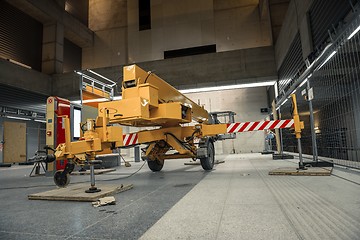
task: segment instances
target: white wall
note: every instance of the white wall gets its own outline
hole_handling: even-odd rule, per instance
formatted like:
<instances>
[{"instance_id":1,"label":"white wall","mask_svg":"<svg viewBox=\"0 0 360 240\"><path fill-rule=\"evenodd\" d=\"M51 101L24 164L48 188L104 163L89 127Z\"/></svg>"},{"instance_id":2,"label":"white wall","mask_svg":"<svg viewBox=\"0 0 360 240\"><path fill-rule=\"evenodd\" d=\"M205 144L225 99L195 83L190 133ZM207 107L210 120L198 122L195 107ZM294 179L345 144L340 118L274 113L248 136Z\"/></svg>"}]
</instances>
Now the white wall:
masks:
<instances>
[{"instance_id":1,"label":"white wall","mask_svg":"<svg viewBox=\"0 0 360 240\"><path fill-rule=\"evenodd\" d=\"M252 121L257 121L265 119L267 115L260 112L260 108L264 108L267 107L267 94L266 87L256 87L258 88L253 88L229 90L197 93L185 94L196 103L200 102L209 112L220 111L232 111L236 113L235 120L237 122ZM236 153L253 152L260 152L264 150L264 131L256 131L254 132L237 133L237 138L233 140L220 141L216 143L216 150L218 154L224 153L227 154L232 153L234 148Z\"/></svg>"}]
</instances>

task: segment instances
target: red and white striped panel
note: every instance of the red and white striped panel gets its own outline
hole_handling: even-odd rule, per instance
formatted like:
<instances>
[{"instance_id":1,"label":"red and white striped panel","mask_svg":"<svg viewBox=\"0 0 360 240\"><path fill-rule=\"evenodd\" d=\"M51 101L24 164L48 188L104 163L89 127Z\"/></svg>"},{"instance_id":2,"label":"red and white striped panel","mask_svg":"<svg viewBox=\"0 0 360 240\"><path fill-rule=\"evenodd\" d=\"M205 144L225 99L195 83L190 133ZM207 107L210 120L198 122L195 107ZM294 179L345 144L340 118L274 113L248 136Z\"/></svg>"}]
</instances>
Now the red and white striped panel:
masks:
<instances>
[{"instance_id":1,"label":"red and white striped panel","mask_svg":"<svg viewBox=\"0 0 360 240\"><path fill-rule=\"evenodd\" d=\"M254 131L270 129L289 128L293 127L294 123L294 119L289 119L291 120L279 120L267 121L249 122L235 123L227 124L227 133L245 132L250 131Z\"/></svg>"},{"instance_id":2,"label":"red and white striped panel","mask_svg":"<svg viewBox=\"0 0 360 240\"><path fill-rule=\"evenodd\" d=\"M128 146L138 144L138 134L136 133L130 133L128 134L124 134L123 137L123 146Z\"/></svg>"}]
</instances>

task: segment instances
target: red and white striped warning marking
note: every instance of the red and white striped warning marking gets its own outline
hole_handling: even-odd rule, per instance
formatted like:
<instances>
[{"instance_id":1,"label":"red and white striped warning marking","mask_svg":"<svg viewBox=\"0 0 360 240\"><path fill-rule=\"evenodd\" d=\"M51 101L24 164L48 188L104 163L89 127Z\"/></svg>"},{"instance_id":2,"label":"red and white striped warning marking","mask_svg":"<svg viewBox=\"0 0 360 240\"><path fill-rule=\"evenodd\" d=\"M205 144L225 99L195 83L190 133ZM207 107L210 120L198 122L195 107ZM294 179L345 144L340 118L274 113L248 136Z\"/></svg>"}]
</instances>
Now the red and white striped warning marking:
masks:
<instances>
[{"instance_id":1,"label":"red and white striped warning marking","mask_svg":"<svg viewBox=\"0 0 360 240\"><path fill-rule=\"evenodd\" d=\"M124 134L123 137L123 146L126 146L138 144L138 134L136 133L131 133L127 134Z\"/></svg>"},{"instance_id":2,"label":"red and white striped warning marking","mask_svg":"<svg viewBox=\"0 0 360 240\"><path fill-rule=\"evenodd\" d=\"M270 129L289 128L293 127L294 123L294 119L289 119L291 120L279 120L267 121L249 122L235 123L227 124L227 133L244 132L250 131L254 131Z\"/></svg>"}]
</instances>

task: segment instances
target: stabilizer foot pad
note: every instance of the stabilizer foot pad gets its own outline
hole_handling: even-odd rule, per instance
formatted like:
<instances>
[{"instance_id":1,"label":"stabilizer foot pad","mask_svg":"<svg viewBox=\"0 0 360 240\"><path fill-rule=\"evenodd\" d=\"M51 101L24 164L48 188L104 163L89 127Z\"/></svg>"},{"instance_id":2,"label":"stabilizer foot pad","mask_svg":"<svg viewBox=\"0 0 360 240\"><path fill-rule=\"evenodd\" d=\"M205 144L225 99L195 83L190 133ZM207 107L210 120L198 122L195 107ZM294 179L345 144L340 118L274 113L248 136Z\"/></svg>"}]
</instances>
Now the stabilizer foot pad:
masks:
<instances>
[{"instance_id":1,"label":"stabilizer foot pad","mask_svg":"<svg viewBox=\"0 0 360 240\"><path fill-rule=\"evenodd\" d=\"M273 154L273 160L289 159L294 159L294 156L293 155L285 154Z\"/></svg>"},{"instance_id":2,"label":"stabilizer foot pad","mask_svg":"<svg viewBox=\"0 0 360 240\"><path fill-rule=\"evenodd\" d=\"M87 190L85 190L85 193L96 193L101 191L102 190L95 187L91 187Z\"/></svg>"},{"instance_id":3,"label":"stabilizer foot pad","mask_svg":"<svg viewBox=\"0 0 360 240\"><path fill-rule=\"evenodd\" d=\"M134 184L125 184L127 185L119 184L105 184L97 183L97 187L102 190L101 192L97 192L90 194L85 192L85 190L89 189L89 183L82 183L80 184L71 184L65 188L58 188L48 191L28 195L28 200L44 200L67 201L78 201L91 202L95 201L100 198L111 195L128 190L132 189Z\"/></svg>"},{"instance_id":4,"label":"stabilizer foot pad","mask_svg":"<svg viewBox=\"0 0 360 240\"><path fill-rule=\"evenodd\" d=\"M330 176L332 171L332 168L327 168L313 167L309 167L303 170L295 167L288 167L284 168L278 168L269 172L269 175L290 175L309 176Z\"/></svg>"}]
</instances>

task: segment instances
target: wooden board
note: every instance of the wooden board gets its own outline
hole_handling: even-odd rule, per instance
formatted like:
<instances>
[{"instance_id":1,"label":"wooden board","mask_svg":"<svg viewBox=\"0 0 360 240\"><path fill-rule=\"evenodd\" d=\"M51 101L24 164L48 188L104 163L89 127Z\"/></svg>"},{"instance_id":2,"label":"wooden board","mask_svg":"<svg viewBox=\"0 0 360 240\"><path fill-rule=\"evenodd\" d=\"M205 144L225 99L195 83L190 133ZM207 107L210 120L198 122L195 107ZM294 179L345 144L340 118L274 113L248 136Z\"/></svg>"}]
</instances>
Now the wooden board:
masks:
<instances>
[{"instance_id":1,"label":"wooden board","mask_svg":"<svg viewBox=\"0 0 360 240\"><path fill-rule=\"evenodd\" d=\"M4 159L4 163L13 163L26 162L26 123L16 122L11 122L5 121L4 124Z\"/></svg>"},{"instance_id":2,"label":"wooden board","mask_svg":"<svg viewBox=\"0 0 360 240\"><path fill-rule=\"evenodd\" d=\"M278 168L269 172L269 175L292 175L311 176L330 176L332 171L332 168L326 168L314 167L310 167L305 170L299 170L295 167L286 167L284 168Z\"/></svg>"},{"instance_id":3,"label":"wooden board","mask_svg":"<svg viewBox=\"0 0 360 240\"><path fill-rule=\"evenodd\" d=\"M28 200L44 200L67 201L73 201L92 202L98 200L99 198L111 195L131 189L134 186L131 184L126 185L110 184L97 184L96 187L102 190L96 193L84 193L90 187L90 183L82 183L78 184L71 185L65 188L57 188L53 190L28 195Z\"/></svg>"},{"instance_id":4,"label":"wooden board","mask_svg":"<svg viewBox=\"0 0 360 240\"><path fill-rule=\"evenodd\" d=\"M106 173L116 171L116 169L95 169L94 171L95 175L103 174ZM90 175L90 170L87 170L82 172L76 171L74 171L70 174L73 175Z\"/></svg>"},{"instance_id":5,"label":"wooden board","mask_svg":"<svg viewBox=\"0 0 360 240\"><path fill-rule=\"evenodd\" d=\"M200 161L193 161L191 162L185 162L184 165L201 165ZM226 162L223 160L216 160L215 159L214 164L218 164Z\"/></svg>"}]
</instances>

